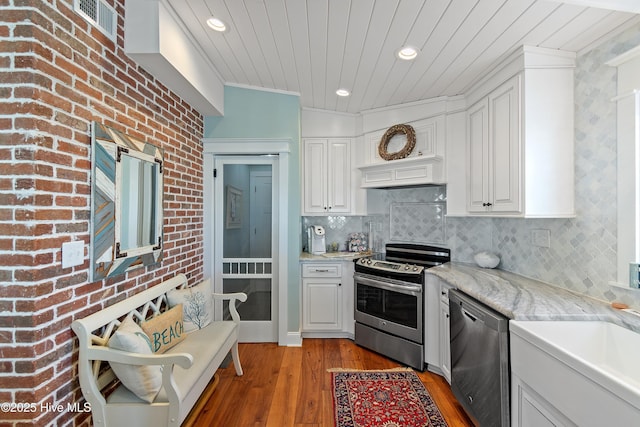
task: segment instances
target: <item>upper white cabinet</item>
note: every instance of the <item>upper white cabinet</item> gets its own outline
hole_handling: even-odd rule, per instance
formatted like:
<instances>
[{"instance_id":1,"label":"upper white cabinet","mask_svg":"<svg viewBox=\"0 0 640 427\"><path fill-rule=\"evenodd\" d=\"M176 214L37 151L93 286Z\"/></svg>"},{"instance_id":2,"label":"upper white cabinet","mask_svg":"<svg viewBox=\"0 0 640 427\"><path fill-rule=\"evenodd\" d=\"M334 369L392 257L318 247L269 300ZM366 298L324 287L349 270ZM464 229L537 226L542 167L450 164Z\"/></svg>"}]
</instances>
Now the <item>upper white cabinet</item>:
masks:
<instances>
[{"instance_id":1,"label":"upper white cabinet","mask_svg":"<svg viewBox=\"0 0 640 427\"><path fill-rule=\"evenodd\" d=\"M407 158L388 161L380 157L378 147L387 129L380 130L365 134L364 145L364 155L358 159L359 168L362 173L361 187L366 188L390 187L425 184L441 184L445 182L445 166L444 162L445 148L445 114L411 123L416 135L416 145ZM399 152L405 146L407 139L405 135L400 134L391 138L387 149L389 153Z\"/></svg>"},{"instance_id":2,"label":"upper white cabinet","mask_svg":"<svg viewBox=\"0 0 640 427\"><path fill-rule=\"evenodd\" d=\"M468 111L468 134L469 166L468 170L469 178L469 212L521 212L520 133L520 76L516 76L473 105Z\"/></svg>"},{"instance_id":3,"label":"upper white cabinet","mask_svg":"<svg viewBox=\"0 0 640 427\"><path fill-rule=\"evenodd\" d=\"M470 106L467 111L467 209L470 214L497 216L542 217L575 217L574 200L574 106L573 73L575 53L537 48L524 47L506 60L498 71L487 76L467 97Z\"/></svg>"},{"instance_id":4,"label":"upper white cabinet","mask_svg":"<svg viewBox=\"0 0 640 427\"><path fill-rule=\"evenodd\" d=\"M351 176L352 172L351 155L352 143L350 139L342 138L312 138L303 140L303 165L302 176L303 184L302 188L303 194L303 215L311 215L348 214L352 213L351 192L352 181Z\"/></svg>"}]
</instances>

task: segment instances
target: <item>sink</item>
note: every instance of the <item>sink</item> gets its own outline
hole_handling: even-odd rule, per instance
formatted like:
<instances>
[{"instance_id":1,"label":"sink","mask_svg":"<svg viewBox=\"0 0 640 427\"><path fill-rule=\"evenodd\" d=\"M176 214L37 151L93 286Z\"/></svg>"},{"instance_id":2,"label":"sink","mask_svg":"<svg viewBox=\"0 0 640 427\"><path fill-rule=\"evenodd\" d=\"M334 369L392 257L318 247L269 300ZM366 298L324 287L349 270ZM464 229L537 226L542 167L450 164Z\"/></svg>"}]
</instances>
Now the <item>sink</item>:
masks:
<instances>
[{"instance_id":1,"label":"sink","mask_svg":"<svg viewBox=\"0 0 640 427\"><path fill-rule=\"evenodd\" d=\"M586 377L617 397L626 401L636 408L640 408L640 335L616 324L603 321L510 321L510 331L516 336L528 342Z\"/></svg>"}]
</instances>

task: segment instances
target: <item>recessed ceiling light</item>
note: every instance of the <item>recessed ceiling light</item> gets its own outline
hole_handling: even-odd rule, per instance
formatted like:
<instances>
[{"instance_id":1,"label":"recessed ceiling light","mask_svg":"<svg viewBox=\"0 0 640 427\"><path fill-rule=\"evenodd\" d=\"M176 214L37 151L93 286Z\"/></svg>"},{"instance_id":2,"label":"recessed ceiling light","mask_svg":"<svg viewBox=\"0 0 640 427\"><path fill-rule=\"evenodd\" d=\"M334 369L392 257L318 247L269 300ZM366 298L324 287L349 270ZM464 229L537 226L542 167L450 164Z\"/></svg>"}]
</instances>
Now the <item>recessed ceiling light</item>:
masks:
<instances>
[{"instance_id":1,"label":"recessed ceiling light","mask_svg":"<svg viewBox=\"0 0 640 427\"><path fill-rule=\"evenodd\" d=\"M338 89L336 92L337 95L343 97L349 96L350 94L350 92L346 89Z\"/></svg>"},{"instance_id":2,"label":"recessed ceiling light","mask_svg":"<svg viewBox=\"0 0 640 427\"><path fill-rule=\"evenodd\" d=\"M418 49L415 48L411 46L405 46L397 51L397 55L400 59L407 60L411 60L417 57L418 53Z\"/></svg>"},{"instance_id":3,"label":"recessed ceiling light","mask_svg":"<svg viewBox=\"0 0 640 427\"><path fill-rule=\"evenodd\" d=\"M217 18L213 17L207 19L207 25L211 28L216 31L223 32L227 30L227 27L225 23L221 20Z\"/></svg>"}]
</instances>

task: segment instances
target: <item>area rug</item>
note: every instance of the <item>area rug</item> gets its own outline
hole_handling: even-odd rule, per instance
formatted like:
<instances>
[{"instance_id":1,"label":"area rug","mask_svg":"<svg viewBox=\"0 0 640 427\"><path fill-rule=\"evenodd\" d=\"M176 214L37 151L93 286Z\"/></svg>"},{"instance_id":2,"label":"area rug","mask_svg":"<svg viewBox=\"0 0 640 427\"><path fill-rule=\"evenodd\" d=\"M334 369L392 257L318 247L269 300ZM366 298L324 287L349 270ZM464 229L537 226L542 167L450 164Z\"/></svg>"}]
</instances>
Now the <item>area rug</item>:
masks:
<instances>
[{"instance_id":1,"label":"area rug","mask_svg":"<svg viewBox=\"0 0 640 427\"><path fill-rule=\"evenodd\" d=\"M336 427L445 427L447 425L434 402L415 372L408 370L374 371L348 371L337 370L331 371L333 388L334 409L335 423Z\"/></svg>"}]
</instances>

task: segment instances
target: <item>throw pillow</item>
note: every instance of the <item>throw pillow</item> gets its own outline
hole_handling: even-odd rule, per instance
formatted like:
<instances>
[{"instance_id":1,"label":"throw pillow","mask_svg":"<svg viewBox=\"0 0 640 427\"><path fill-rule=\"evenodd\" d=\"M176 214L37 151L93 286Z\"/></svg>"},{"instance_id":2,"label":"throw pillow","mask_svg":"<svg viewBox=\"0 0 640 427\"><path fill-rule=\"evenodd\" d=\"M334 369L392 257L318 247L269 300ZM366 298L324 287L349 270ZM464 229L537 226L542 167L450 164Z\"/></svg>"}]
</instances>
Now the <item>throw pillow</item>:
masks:
<instances>
[{"instance_id":1,"label":"throw pillow","mask_svg":"<svg viewBox=\"0 0 640 427\"><path fill-rule=\"evenodd\" d=\"M176 289L172 290L167 293L168 301L171 308L179 304L183 304L183 312L184 328L186 332L191 332L195 330L201 329L211 323L213 315L212 298L211 283L209 278L196 286L183 289Z\"/></svg>"},{"instance_id":2,"label":"throw pillow","mask_svg":"<svg viewBox=\"0 0 640 427\"><path fill-rule=\"evenodd\" d=\"M151 342L152 350L157 353L163 353L170 348L174 346L186 337L183 324L183 309L182 304L180 304L162 313L147 321L141 323L141 328L148 336Z\"/></svg>"},{"instance_id":3,"label":"throw pillow","mask_svg":"<svg viewBox=\"0 0 640 427\"><path fill-rule=\"evenodd\" d=\"M114 362L109 361L109 364L117 377L125 387L135 394L141 399L149 403L153 402L162 385L161 367L156 365L133 365ZM136 353L145 354L153 354L149 338L136 322L129 316L124 319L108 341L108 347L119 350Z\"/></svg>"}]
</instances>

